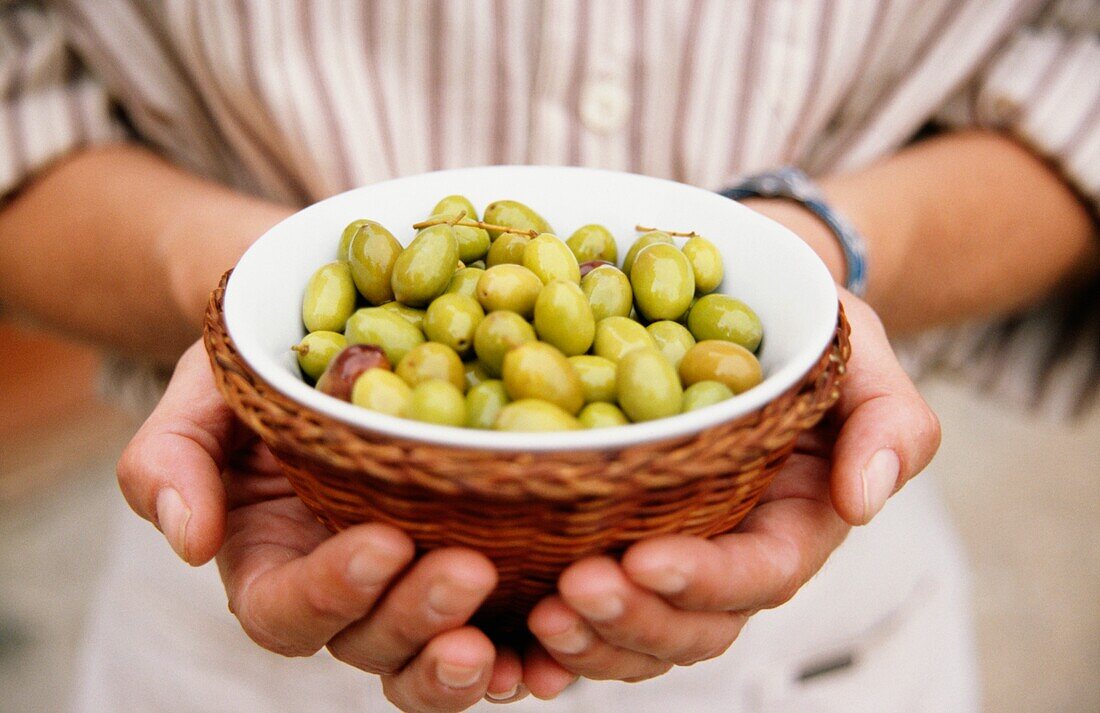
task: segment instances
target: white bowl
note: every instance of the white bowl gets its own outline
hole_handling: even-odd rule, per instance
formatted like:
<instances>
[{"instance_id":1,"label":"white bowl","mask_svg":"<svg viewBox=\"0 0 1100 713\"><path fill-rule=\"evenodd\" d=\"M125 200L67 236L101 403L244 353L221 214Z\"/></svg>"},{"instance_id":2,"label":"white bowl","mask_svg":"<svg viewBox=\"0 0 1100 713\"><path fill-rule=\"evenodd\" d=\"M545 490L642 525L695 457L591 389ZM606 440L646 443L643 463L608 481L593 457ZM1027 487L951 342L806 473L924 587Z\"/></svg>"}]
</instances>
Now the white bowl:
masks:
<instances>
[{"instance_id":1,"label":"white bowl","mask_svg":"<svg viewBox=\"0 0 1100 713\"><path fill-rule=\"evenodd\" d=\"M837 292L827 269L812 250L788 229L720 195L679 183L632 174L570 167L498 166L441 171L393 180L348 191L306 208L271 228L248 249L228 281L224 302L226 327L241 356L263 380L294 401L365 431L451 446L508 451L604 450L692 434L759 409L798 382L812 368L834 336L837 314ZM532 207L548 220L563 240L584 223L603 223L616 237L621 257L636 237L635 224L702 233L720 249L725 265L725 278L718 290L743 300L757 312L764 326L764 339L758 355L766 377L760 385L724 402L680 416L607 429L543 433L494 432L426 424L376 413L321 394L302 380L291 346L302 339L301 298L309 277L320 265L333 260L343 227L356 218L378 219L405 245L413 238L412 224L423 219L439 198L456 192L467 196L479 210L495 199L516 199Z\"/></svg>"}]
</instances>

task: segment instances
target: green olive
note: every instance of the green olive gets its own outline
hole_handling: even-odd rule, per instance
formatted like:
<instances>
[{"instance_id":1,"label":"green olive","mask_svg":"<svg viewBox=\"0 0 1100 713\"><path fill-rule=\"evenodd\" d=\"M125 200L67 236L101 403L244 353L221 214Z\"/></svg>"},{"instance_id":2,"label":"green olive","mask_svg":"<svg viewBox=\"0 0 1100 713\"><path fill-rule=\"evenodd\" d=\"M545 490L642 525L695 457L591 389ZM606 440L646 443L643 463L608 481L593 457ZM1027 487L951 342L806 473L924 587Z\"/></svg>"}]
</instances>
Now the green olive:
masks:
<instances>
[{"instance_id":1,"label":"green olive","mask_svg":"<svg viewBox=\"0 0 1100 713\"><path fill-rule=\"evenodd\" d=\"M617 363L627 354L636 349L645 347L657 348L652 337L641 324L626 317L618 316L612 316L599 321L596 326L593 351L597 355Z\"/></svg>"},{"instance_id":2,"label":"green olive","mask_svg":"<svg viewBox=\"0 0 1100 713\"><path fill-rule=\"evenodd\" d=\"M472 268L479 269L484 271L487 267L486 263L484 259L480 260L477 260L468 264L467 267Z\"/></svg>"},{"instance_id":3,"label":"green olive","mask_svg":"<svg viewBox=\"0 0 1100 713\"><path fill-rule=\"evenodd\" d=\"M484 257L488 251L490 243L490 239L487 231L481 228L456 225L454 228L459 247L460 260L468 263ZM461 220L478 221L478 215L473 205L466 197L459 195L451 195L440 200L432 210L432 217L445 217L452 218L462 212L466 213Z\"/></svg>"},{"instance_id":4,"label":"green olive","mask_svg":"<svg viewBox=\"0 0 1100 713\"><path fill-rule=\"evenodd\" d=\"M313 380L318 379L334 356L347 346L347 341L344 335L336 332L322 330L309 333L292 350L296 353L298 363L303 372Z\"/></svg>"},{"instance_id":5,"label":"green olive","mask_svg":"<svg viewBox=\"0 0 1100 713\"><path fill-rule=\"evenodd\" d=\"M364 221L351 239L347 257L357 289L370 304L377 305L393 300L394 296L391 283L394 266L403 250L401 245L387 229L375 221Z\"/></svg>"},{"instance_id":6,"label":"green olive","mask_svg":"<svg viewBox=\"0 0 1100 713\"><path fill-rule=\"evenodd\" d=\"M422 229L410 244L398 257L393 268L391 283L395 298L402 303L412 306L423 306L444 292L454 274L458 260L458 247L453 228L445 223Z\"/></svg>"},{"instance_id":7,"label":"green olive","mask_svg":"<svg viewBox=\"0 0 1100 713\"><path fill-rule=\"evenodd\" d=\"M424 322L424 332L429 340L443 344L449 347L460 355L466 355L473 348L473 338L477 327L484 317L484 312L480 304L473 298L460 294L444 294L434 300L428 307Z\"/></svg>"},{"instance_id":8,"label":"green olive","mask_svg":"<svg viewBox=\"0 0 1100 713\"><path fill-rule=\"evenodd\" d=\"M700 298L690 312L688 319L688 327L697 340L723 340L736 343L754 353L759 347L763 334L761 321L754 311L742 301L723 294L710 294Z\"/></svg>"},{"instance_id":9,"label":"green olive","mask_svg":"<svg viewBox=\"0 0 1100 713\"><path fill-rule=\"evenodd\" d=\"M391 364L398 364L408 351L425 341L423 333L395 311L379 308L360 308L348 319L345 333L349 344L362 344L375 345L381 348Z\"/></svg>"},{"instance_id":10,"label":"green olive","mask_svg":"<svg viewBox=\"0 0 1100 713\"><path fill-rule=\"evenodd\" d=\"M739 394L759 384L763 379L761 367L755 356L749 351L736 343L719 340L701 340L685 354L679 368L680 377L685 385L690 386L702 381L716 381L725 385L735 394Z\"/></svg>"},{"instance_id":11,"label":"green olive","mask_svg":"<svg viewBox=\"0 0 1100 713\"><path fill-rule=\"evenodd\" d=\"M474 348L478 358L487 373L493 377L501 374L506 353L519 345L537 340L533 327L517 313L506 311L496 311L486 315L475 332L474 341Z\"/></svg>"},{"instance_id":12,"label":"green olive","mask_svg":"<svg viewBox=\"0 0 1100 713\"><path fill-rule=\"evenodd\" d=\"M589 355L569 356L569 361L581 382L586 403L601 402L614 402L616 398L616 386L617 368L616 363L602 357Z\"/></svg>"},{"instance_id":13,"label":"green olive","mask_svg":"<svg viewBox=\"0 0 1100 713\"><path fill-rule=\"evenodd\" d=\"M468 391L479 384L491 379L491 377L479 360L464 362L465 391Z\"/></svg>"},{"instance_id":14,"label":"green olive","mask_svg":"<svg viewBox=\"0 0 1100 713\"><path fill-rule=\"evenodd\" d=\"M695 280L695 287L697 294L707 294L716 289L722 281L724 276L724 268L721 254L715 245L710 241L700 236L693 236L682 246L682 251L691 265Z\"/></svg>"},{"instance_id":15,"label":"green olive","mask_svg":"<svg viewBox=\"0 0 1100 713\"><path fill-rule=\"evenodd\" d=\"M683 356L696 342L689 330L679 323L668 320L662 320L651 324L646 327L657 347L674 368L678 368Z\"/></svg>"},{"instance_id":16,"label":"green olive","mask_svg":"<svg viewBox=\"0 0 1100 713\"><path fill-rule=\"evenodd\" d=\"M494 426L496 430L523 432L543 432L582 429L582 424L576 418L556 405L542 400L529 398L509 403L501 411Z\"/></svg>"},{"instance_id":17,"label":"green olive","mask_svg":"<svg viewBox=\"0 0 1100 713\"><path fill-rule=\"evenodd\" d=\"M502 310L515 312L527 319L532 318L537 299L543 287L542 283L534 273L521 265L504 264L491 267L485 271L478 281L476 292L477 299L486 312Z\"/></svg>"},{"instance_id":18,"label":"green olive","mask_svg":"<svg viewBox=\"0 0 1100 713\"><path fill-rule=\"evenodd\" d=\"M522 264L524 250L530 242L531 238L525 235L506 233L493 243L486 257L486 265L490 267L503 264Z\"/></svg>"},{"instance_id":19,"label":"green olive","mask_svg":"<svg viewBox=\"0 0 1100 713\"><path fill-rule=\"evenodd\" d=\"M583 354L588 351L594 339L595 323L590 305L580 287L574 283L557 280L543 287L537 298L534 310L534 327L540 339L556 347L567 356Z\"/></svg>"},{"instance_id":20,"label":"green olive","mask_svg":"<svg viewBox=\"0 0 1100 713\"><path fill-rule=\"evenodd\" d=\"M687 309L680 317L676 319L677 323L678 323L686 327L688 324L688 320L690 313L691 309L695 306L699 298L698 294L697 296L693 298Z\"/></svg>"},{"instance_id":21,"label":"green olive","mask_svg":"<svg viewBox=\"0 0 1100 713\"><path fill-rule=\"evenodd\" d=\"M581 287L587 298L592 310L594 320L598 323L605 318L613 316L628 317L633 306L633 292L629 280L624 273L613 266L600 266L589 273L581 280Z\"/></svg>"},{"instance_id":22,"label":"green olive","mask_svg":"<svg viewBox=\"0 0 1100 713\"><path fill-rule=\"evenodd\" d=\"M425 342L409 350L397 365L395 372L411 387L428 380L437 379L450 382L462 392L465 387L465 373L462 361L453 349L443 344L432 342Z\"/></svg>"},{"instance_id":23,"label":"green olive","mask_svg":"<svg viewBox=\"0 0 1100 713\"><path fill-rule=\"evenodd\" d=\"M687 309L695 293L695 283L691 266L684 254L674 246L660 243L651 245L638 253L629 275L637 309L647 321L668 320L676 319Z\"/></svg>"},{"instance_id":24,"label":"green olive","mask_svg":"<svg viewBox=\"0 0 1100 713\"><path fill-rule=\"evenodd\" d=\"M394 416L405 417L408 411L412 390L404 380L391 371L380 369L369 369L357 378L352 388L351 397L352 403L370 410Z\"/></svg>"},{"instance_id":25,"label":"green olive","mask_svg":"<svg viewBox=\"0 0 1100 713\"><path fill-rule=\"evenodd\" d=\"M615 404L603 402L593 402L584 407L578 416L578 419L584 427L590 429L611 427L630 424L630 422L622 411Z\"/></svg>"},{"instance_id":26,"label":"green olive","mask_svg":"<svg viewBox=\"0 0 1100 713\"><path fill-rule=\"evenodd\" d=\"M702 380L691 385L683 392L682 412L685 413L712 405L733 397L733 393L726 385L716 381Z\"/></svg>"},{"instance_id":27,"label":"green olive","mask_svg":"<svg viewBox=\"0 0 1100 713\"><path fill-rule=\"evenodd\" d=\"M418 383L412 390L407 410L407 416L412 419L424 422L452 426L464 426L466 419L465 399L461 390L448 381L440 380L429 380Z\"/></svg>"},{"instance_id":28,"label":"green olive","mask_svg":"<svg viewBox=\"0 0 1100 713\"><path fill-rule=\"evenodd\" d=\"M625 274L629 276L634 263L639 252L650 245L657 243L662 243L673 244L674 242L672 238L669 234L662 231L650 231L642 235L632 244L624 258L622 270Z\"/></svg>"},{"instance_id":29,"label":"green olive","mask_svg":"<svg viewBox=\"0 0 1100 713\"><path fill-rule=\"evenodd\" d=\"M348 261L349 250L352 239L359 228L366 224L374 222L366 219L357 219L350 223L343 229L340 242L337 250L336 259L343 261Z\"/></svg>"},{"instance_id":30,"label":"green olive","mask_svg":"<svg viewBox=\"0 0 1100 713\"><path fill-rule=\"evenodd\" d=\"M481 276L486 270L469 266L456 271L452 277L445 291L445 294L450 293L462 294L471 297L476 298L476 289L477 283Z\"/></svg>"},{"instance_id":31,"label":"green olive","mask_svg":"<svg viewBox=\"0 0 1100 713\"><path fill-rule=\"evenodd\" d=\"M617 262L617 245L613 235L606 227L596 224L589 224L577 229L566 242L576 258L578 264L594 260L605 260L612 263Z\"/></svg>"},{"instance_id":32,"label":"green olive","mask_svg":"<svg viewBox=\"0 0 1100 713\"><path fill-rule=\"evenodd\" d=\"M381 308L394 312L403 318L418 329L422 330L425 314L425 310L407 306L395 301L391 301L383 304Z\"/></svg>"},{"instance_id":33,"label":"green olive","mask_svg":"<svg viewBox=\"0 0 1100 713\"><path fill-rule=\"evenodd\" d=\"M666 417L681 413L682 390L680 378L666 358L655 348L640 348L632 351L623 357L618 365L617 384L618 404L632 422L647 421Z\"/></svg>"},{"instance_id":34,"label":"green olive","mask_svg":"<svg viewBox=\"0 0 1100 713\"><path fill-rule=\"evenodd\" d=\"M542 233L532 240L525 246L523 254L523 265L536 274L545 285L555 280L560 280L580 284L579 263L567 245L551 233Z\"/></svg>"},{"instance_id":35,"label":"green olive","mask_svg":"<svg viewBox=\"0 0 1100 713\"><path fill-rule=\"evenodd\" d=\"M548 232L553 232L547 221L531 208L517 201L511 200L499 200L487 205L484 214L484 222L491 224L539 233ZM504 233L489 229L489 234L492 240L496 240Z\"/></svg>"},{"instance_id":36,"label":"green olive","mask_svg":"<svg viewBox=\"0 0 1100 713\"><path fill-rule=\"evenodd\" d=\"M484 429L492 429L501 411L510 402L503 382L499 380L487 380L470 389L466 395L466 426L471 428Z\"/></svg>"},{"instance_id":37,"label":"green olive","mask_svg":"<svg viewBox=\"0 0 1100 713\"><path fill-rule=\"evenodd\" d=\"M344 330L345 324L355 309L356 292L350 269L346 262L337 261L323 265L314 272L306 286L302 306L302 319L307 331L331 331L340 332Z\"/></svg>"},{"instance_id":38,"label":"green olive","mask_svg":"<svg viewBox=\"0 0 1100 713\"><path fill-rule=\"evenodd\" d=\"M584 404L584 390L579 378L564 355L554 347L543 342L531 341L508 351L503 360L503 379L509 395L513 399L537 398L553 403L574 416Z\"/></svg>"}]
</instances>

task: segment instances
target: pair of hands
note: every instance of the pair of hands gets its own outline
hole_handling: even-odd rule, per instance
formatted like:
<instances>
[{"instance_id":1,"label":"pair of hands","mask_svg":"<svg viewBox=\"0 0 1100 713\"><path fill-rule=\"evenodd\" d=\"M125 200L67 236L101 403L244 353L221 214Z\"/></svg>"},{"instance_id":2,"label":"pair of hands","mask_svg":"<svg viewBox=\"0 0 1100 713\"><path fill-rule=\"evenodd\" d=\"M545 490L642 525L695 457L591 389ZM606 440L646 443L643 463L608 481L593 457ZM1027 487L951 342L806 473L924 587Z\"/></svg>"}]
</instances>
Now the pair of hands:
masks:
<instances>
[{"instance_id":1,"label":"pair of hands","mask_svg":"<svg viewBox=\"0 0 1100 713\"><path fill-rule=\"evenodd\" d=\"M416 559L410 538L379 523L356 526L332 536L294 495L266 448L238 422L217 391L202 344L193 345L181 359L164 398L124 452L117 469L123 493L136 513L156 524L181 559L198 566L216 557L231 608L248 635L262 647L289 656L307 656L326 646L337 659L381 677L387 698L406 711L458 711L486 698L504 701L527 694L552 699L579 677L639 681L725 652L753 612L782 604L816 573L853 525L868 523L891 495L929 462L939 444L938 422L898 364L875 313L857 298L843 295L852 330L853 355L838 405L822 425L805 435L760 502L735 532L708 540L683 536L660 537L635 544L619 561L600 556L573 564L560 579L557 593L538 603L527 620L535 642L524 652L500 648L467 621L497 583L494 566L480 553L458 548L435 551Z\"/></svg>"}]
</instances>

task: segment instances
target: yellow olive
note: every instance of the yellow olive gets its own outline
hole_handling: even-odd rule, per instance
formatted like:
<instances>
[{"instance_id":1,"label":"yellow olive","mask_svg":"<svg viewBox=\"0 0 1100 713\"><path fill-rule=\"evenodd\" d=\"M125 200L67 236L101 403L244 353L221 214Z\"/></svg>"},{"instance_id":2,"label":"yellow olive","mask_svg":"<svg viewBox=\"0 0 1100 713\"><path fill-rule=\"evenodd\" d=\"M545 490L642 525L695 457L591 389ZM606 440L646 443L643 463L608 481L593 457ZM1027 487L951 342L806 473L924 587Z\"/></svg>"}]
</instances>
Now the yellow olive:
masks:
<instances>
[{"instance_id":1,"label":"yellow olive","mask_svg":"<svg viewBox=\"0 0 1100 713\"><path fill-rule=\"evenodd\" d=\"M336 259L343 261L348 261L349 249L352 239L359 228L366 224L374 222L366 219L357 219L350 223L343 229L340 242L337 250Z\"/></svg>"},{"instance_id":2,"label":"yellow olive","mask_svg":"<svg viewBox=\"0 0 1100 713\"><path fill-rule=\"evenodd\" d=\"M465 401L462 391L449 382L441 380L428 380L420 383L412 389L406 415L412 419L424 422L453 426L464 426L466 420Z\"/></svg>"},{"instance_id":3,"label":"yellow olive","mask_svg":"<svg viewBox=\"0 0 1100 713\"><path fill-rule=\"evenodd\" d=\"M403 250L401 245L388 230L377 222L367 220L357 230L350 241L347 257L355 284L359 292L371 305L379 305L394 299L391 282L394 266Z\"/></svg>"},{"instance_id":4,"label":"yellow olive","mask_svg":"<svg viewBox=\"0 0 1100 713\"><path fill-rule=\"evenodd\" d=\"M617 260L617 244L612 234L606 227L596 224L589 224L577 229L567 240L567 244L574 254L578 263L582 263L595 260L604 260L614 264Z\"/></svg>"},{"instance_id":5,"label":"yellow olive","mask_svg":"<svg viewBox=\"0 0 1100 713\"><path fill-rule=\"evenodd\" d=\"M536 301L543 287L542 283L534 273L521 265L504 264L491 267L481 276L477 284L476 295L478 301L487 313L500 310L516 312L528 320L533 316Z\"/></svg>"},{"instance_id":6,"label":"yellow olive","mask_svg":"<svg viewBox=\"0 0 1100 713\"><path fill-rule=\"evenodd\" d=\"M452 277L444 293L454 293L466 295L466 296L476 298L476 287L478 281L485 270L480 268L466 267L456 271Z\"/></svg>"},{"instance_id":7,"label":"yellow olive","mask_svg":"<svg viewBox=\"0 0 1100 713\"><path fill-rule=\"evenodd\" d=\"M669 234L662 231L651 231L645 233L635 240L629 249L624 259L622 270L625 274L629 276L638 253L644 248L656 243L662 243L673 244L673 240Z\"/></svg>"},{"instance_id":8,"label":"yellow olive","mask_svg":"<svg viewBox=\"0 0 1100 713\"><path fill-rule=\"evenodd\" d=\"M542 400L529 398L511 402L502 409L495 424L495 430L525 432L542 432L568 430L577 430L583 428L582 424L573 416L556 405Z\"/></svg>"},{"instance_id":9,"label":"yellow olive","mask_svg":"<svg viewBox=\"0 0 1100 713\"><path fill-rule=\"evenodd\" d=\"M649 246L639 252L629 274L636 307L646 320L651 321L676 319L688 308L695 293L695 283L691 266L684 254L676 246L658 243Z\"/></svg>"},{"instance_id":10,"label":"yellow olive","mask_svg":"<svg viewBox=\"0 0 1100 713\"><path fill-rule=\"evenodd\" d=\"M670 416L680 413L683 393L680 378L665 357L656 348L640 348L632 351L624 356L618 365L617 386L618 404L632 422L647 421Z\"/></svg>"},{"instance_id":11,"label":"yellow olive","mask_svg":"<svg viewBox=\"0 0 1100 713\"><path fill-rule=\"evenodd\" d=\"M401 417L406 416L411 397L412 390L402 378L390 371L381 369L369 369L357 378L352 388L351 403L373 411Z\"/></svg>"},{"instance_id":12,"label":"yellow olive","mask_svg":"<svg viewBox=\"0 0 1100 713\"><path fill-rule=\"evenodd\" d=\"M523 254L523 265L536 274L545 286L556 279L579 284L580 280L579 265L576 258L566 244L550 233L542 233L526 244Z\"/></svg>"},{"instance_id":13,"label":"yellow olive","mask_svg":"<svg viewBox=\"0 0 1100 713\"><path fill-rule=\"evenodd\" d=\"M683 356L696 342L689 330L679 323L667 320L662 320L651 324L646 327L657 347L675 368L678 368Z\"/></svg>"},{"instance_id":14,"label":"yellow olive","mask_svg":"<svg viewBox=\"0 0 1100 713\"><path fill-rule=\"evenodd\" d=\"M393 268L391 282L395 299L411 306L423 306L444 292L454 274L458 258L457 240L452 227L445 224L430 226L420 231L409 246L398 257Z\"/></svg>"},{"instance_id":15,"label":"yellow olive","mask_svg":"<svg viewBox=\"0 0 1100 713\"><path fill-rule=\"evenodd\" d=\"M465 390L468 391L479 384L492 379L480 361L474 360L464 363Z\"/></svg>"},{"instance_id":16,"label":"yellow olive","mask_svg":"<svg viewBox=\"0 0 1100 713\"><path fill-rule=\"evenodd\" d=\"M488 233L484 229L475 227L456 225L454 228L459 247L460 260L468 263L483 258L489 249L490 241ZM440 200L433 209L432 216L452 218L462 212L466 213L461 220L478 221L478 215L472 203L462 195L451 195Z\"/></svg>"},{"instance_id":17,"label":"yellow olive","mask_svg":"<svg viewBox=\"0 0 1100 713\"><path fill-rule=\"evenodd\" d=\"M486 372L492 376L500 376L506 353L519 345L536 340L535 332L531 325L518 314L507 311L496 311L488 314L482 321L475 332L474 349Z\"/></svg>"},{"instance_id":18,"label":"yellow olive","mask_svg":"<svg viewBox=\"0 0 1100 713\"><path fill-rule=\"evenodd\" d=\"M504 264L522 264L524 250L531 240L528 236L510 233L505 233L492 244L485 260L488 267Z\"/></svg>"},{"instance_id":19,"label":"yellow olive","mask_svg":"<svg viewBox=\"0 0 1100 713\"><path fill-rule=\"evenodd\" d=\"M488 205L485 210L484 219L486 223L529 231L533 229L536 233L553 232L547 221L531 208L517 201L511 200L498 200ZM499 231L489 230L490 238L495 241L503 234Z\"/></svg>"},{"instance_id":20,"label":"yellow olive","mask_svg":"<svg viewBox=\"0 0 1100 713\"><path fill-rule=\"evenodd\" d=\"M473 338L477 327L484 317L484 310L474 298L459 294L444 294L434 300L428 307L424 322L424 331L429 340L448 346L460 355L465 355L473 348Z\"/></svg>"},{"instance_id":21,"label":"yellow olive","mask_svg":"<svg viewBox=\"0 0 1100 713\"><path fill-rule=\"evenodd\" d=\"M758 384L763 380L761 367L755 356L745 348L735 343L721 340L705 340L699 342L685 354L679 368L680 377L685 385L690 386L702 381L716 381L726 386L735 394L740 394Z\"/></svg>"},{"instance_id":22,"label":"yellow olive","mask_svg":"<svg viewBox=\"0 0 1100 713\"><path fill-rule=\"evenodd\" d=\"M630 313L633 305L633 293L629 280L624 273L613 266L602 266L591 271L581 280L581 287L587 298L592 309L594 319L597 323L608 317L615 316L627 317Z\"/></svg>"},{"instance_id":23,"label":"yellow olive","mask_svg":"<svg viewBox=\"0 0 1100 713\"><path fill-rule=\"evenodd\" d=\"M724 268L721 254L715 245L708 240L699 236L693 236L685 243L682 250L691 265L695 280L695 287L697 294L706 294L711 292L719 286L724 276Z\"/></svg>"},{"instance_id":24,"label":"yellow olive","mask_svg":"<svg viewBox=\"0 0 1100 713\"><path fill-rule=\"evenodd\" d=\"M426 310L409 307L393 300L384 304L379 307L396 313L418 329L422 330Z\"/></svg>"},{"instance_id":25,"label":"yellow olive","mask_svg":"<svg viewBox=\"0 0 1100 713\"><path fill-rule=\"evenodd\" d=\"M685 413L712 405L733 397L733 392L725 385L716 381L705 380L696 382L684 390L682 408L682 412Z\"/></svg>"},{"instance_id":26,"label":"yellow olive","mask_svg":"<svg viewBox=\"0 0 1100 713\"><path fill-rule=\"evenodd\" d=\"M395 373L405 381L411 388L424 381L436 379L450 382L461 391L465 389L465 374L462 362L454 350L445 345L433 342L425 342L409 350L397 365Z\"/></svg>"},{"instance_id":27,"label":"yellow olive","mask_svg":"<svg viewBox=\"0 0 1100 713\"><path fill-rule=\"evenodd\" d=\"M555 404L574 416L584 404L584 391L578 376L564 355L551 345L533 340L506 352L503 363L503 380L511 399L537 398Z\"/></svg>"},{"instance_id":28,"label":"yellow olive","mask_svg":"<svg viewBox=\"0 0 1100 713\"><path fill-rule=\"evenodd\" d=\"M466 426L471 428L484 429L492 429L501 411L510 402L503 381L497 380L487 380L470 389L466 395Z\"/></svg>"},{"instance_id":29,"label":"yellow olive","mask_svg":"<svg viewBox=\"0 0 1100 713\"><path fill-rule=\"evenodd\" d=\"M374 345L381 348L391 364L398 364L408 351L425 341L423 333L395 311L378 307L358 309L348 320L345 334L350 345L361 344Z\"/></svg>"},{"instance_id":30,"label":"yellow olive","mask_svg":"<svg viewBox=\"0 0 1100 713\"><path fill-rule=\"evenodd\" d=\"M616 386L617 368L616 363L602 357L589 355L569 356L569 361L580 379L584 393L586 403L599 402L608 402L613 403L616 399Z\"/></svg>"},{"instance_id":31,"label":"yellow olive","mask_svg":"<svg viewBox=\"0 0 1100 713\"><path fill-rule=\"evenodd\" d=\"M315 271L306 285L302 306L302 319L308 331L329 331L342 332L348 318L355 309L355 288L347 262L336 261L323 265Z\"/></svg>"},{"instance_id":32,"label":"yellow olive","mask_svg":"<svg viewBox=\"0 0 1100 713\"><path fill-rule=\"evenodd\" d=\"M347 341L343 334L335 332L322 330L309 333L292 350L296 353L299 366L306 375L315 380L319 378L333 357L347 346Z\"/></svg>"},{"instance_id":33,"label":"yellow olive","mask_svg":"<svg viewBox=\"0 0 1100 713\"><path fill-rule=\"evenodd\" d=\"M612 403L600 402L594 402L585 406L580 413L577 418L585 428L604 428L630 424L630 422L619 408Z\"/></svg>"},{"instance_id":34,"label":"yellow olive","mask_svg":"<svg viewBox=\"0 0 1100 713\"><path fill-rule=\"evenodd\" d=\"M641 324L626 317L618 316L612 316L604 319L597 323L596 327L593 350L596 355L606 358L613 362L618 362L629 352L642 347L657 348L652 337Z\"/></svg>"},{"instance_id":35,"label":"yellow olive","mask_svg":"<svg viewBox=\"0 0 1100 713\"><path fill-rule=\"evenodd\" d=\"M691 309L688 318L688 327L697 340L724 340L738 344L751 352L756 352L762 339L763 331L760 319L750 307L743 302L725 294L710 294L700 298Z\"/></svg>"},{"instance_id":36,"label":"yellow olive","mask_svg":"<svg viewBox=\"0 0 1100 713\"><path fill-rule=\"evenodd\" d=\"M595 324L590 306L580 287L574 283L556 280L543 287L537 298L534 310L534 327L540 339L556 347L568 357L586 353L594 340Z\"/></svg>"}]
</instances>

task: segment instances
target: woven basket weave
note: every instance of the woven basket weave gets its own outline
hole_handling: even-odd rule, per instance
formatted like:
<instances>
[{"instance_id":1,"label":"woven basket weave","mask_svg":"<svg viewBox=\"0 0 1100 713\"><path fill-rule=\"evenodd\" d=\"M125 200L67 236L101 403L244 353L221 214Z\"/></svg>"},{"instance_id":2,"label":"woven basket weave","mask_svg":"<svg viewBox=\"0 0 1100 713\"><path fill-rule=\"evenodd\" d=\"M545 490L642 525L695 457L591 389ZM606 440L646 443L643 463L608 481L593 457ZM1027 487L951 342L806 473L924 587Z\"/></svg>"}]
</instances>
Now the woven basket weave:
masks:
<instances>
[{"instance_id":1,"label":"woven basket weave","mask_svg":"<svg viewBox=\"0 0 1100 713\"><path fill-rule=\"evenodd\" d=\"M814 426L838 398L838 388L850 352L848 324L841 309L835 340L800 383L757 411L690 436L611 451L557 452L505 452L444 447L362 431L294 402L267 384L243 361L226 331L221 308L228 272L211 297L205 321L205 342L219 388L234 412L269 446L298 495L323 524L335 531L363 521L391 523L411 536L422 551L447 546L467 546L486 554L498 566L499 585L480 611L476 621L502 637L523 632L526 615L537 600L554 590L558 575L572 562L593 554L617 554L637 540L673 532L709 537L733 529L755 503L792 450L799 433Z\"/></svg>"}]
</instances>

